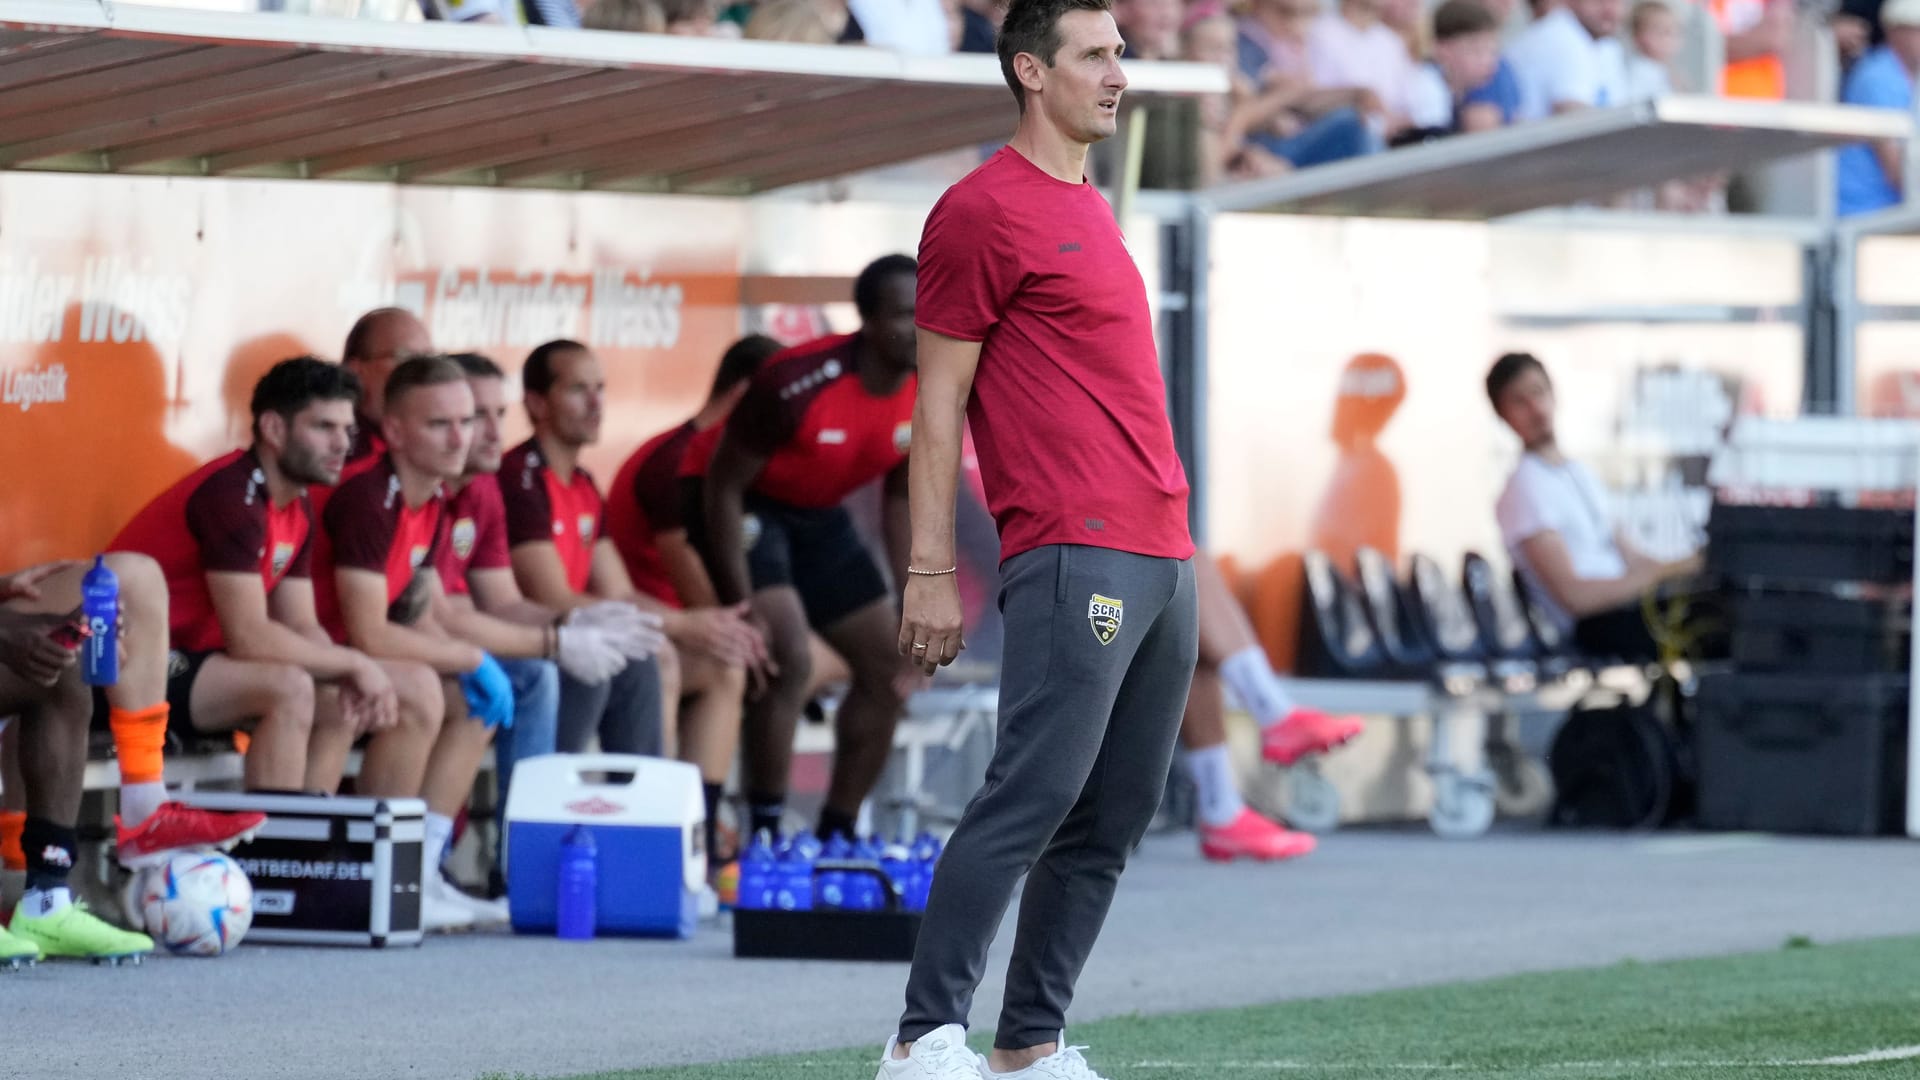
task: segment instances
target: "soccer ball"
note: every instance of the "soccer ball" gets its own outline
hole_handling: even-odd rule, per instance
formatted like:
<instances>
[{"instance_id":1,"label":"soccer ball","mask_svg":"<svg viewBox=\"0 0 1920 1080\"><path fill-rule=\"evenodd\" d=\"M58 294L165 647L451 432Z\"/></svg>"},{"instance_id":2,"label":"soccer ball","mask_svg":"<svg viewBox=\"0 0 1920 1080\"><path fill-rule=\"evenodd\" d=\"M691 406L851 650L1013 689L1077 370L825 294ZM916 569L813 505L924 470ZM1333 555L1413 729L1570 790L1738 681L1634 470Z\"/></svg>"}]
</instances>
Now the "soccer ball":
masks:
<instances>
[{"instance_id":1,"label":"soccer ball","mask_svg":"<svg viewBox=\"0 0 1920 1080\"><path fill-rule=\"evenodd\" d=\"M129 915L137 920L159 945L176 954L212 957L222 955L239 944L252 923L253 899L250 881L240 867L225 855L211 850L174 853L165 863L139 871L134 877Z\"/></svg>"}]
</instances>

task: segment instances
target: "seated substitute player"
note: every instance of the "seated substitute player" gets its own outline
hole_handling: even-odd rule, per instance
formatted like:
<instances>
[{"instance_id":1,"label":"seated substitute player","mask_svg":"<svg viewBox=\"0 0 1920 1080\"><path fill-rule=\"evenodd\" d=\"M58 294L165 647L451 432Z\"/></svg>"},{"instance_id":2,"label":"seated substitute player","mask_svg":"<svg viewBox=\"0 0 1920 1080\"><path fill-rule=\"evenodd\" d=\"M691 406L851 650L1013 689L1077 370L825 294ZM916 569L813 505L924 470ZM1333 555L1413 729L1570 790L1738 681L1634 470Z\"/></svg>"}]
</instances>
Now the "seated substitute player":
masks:
<instances>
[{"instance_id":1,"label":"seated substitute player","mask_svg":"<svg viewBox=\"0 0 1920 1080\"><path fill-rule=\"evenodd\" d=\"M645 660L665 644L657 619L626 604L607 603L579 609L565 617L524 597L513 577L506 535L506 514L496 477L503 458L503 434L507 409L503 371L489 359L475 353L451 357L464 370L476 404L474 435L462 476L448 482L446 543L440 544L438 566L444 597L440 621L457 636L486 649L499 659L514 689L514 723L496 746L497 806L507 805L514 765L520 760L554 752L559 704L559 669L588 686L603 684L633 659ZM493 889L504 894L504 828L497 832Z\"/></svg>"},{"instance_id":2,"label":"seated substitute player","mask_svg":"<svg viewBox=\"0 0 1920 1080\"><path fill-rule=\"evenodd\" d=\"M691 534L705 532L699 520L701 481L719 428L764 362L783 348L777 340L757 333L738 340L723 355L708 398L693 418L646 441L622 465L607 495L606 531L620 555L637 590L675 610L707 610L718 606L712 583ZM737 740L714 738L699 746L683 718L681 757L701 765L710 806L717 806L737 749ZM844 662L816 635L811 635L813 679L809 699L828 686L844 683L849 675ZM742 699L716 695L715 709L730 701L737 718ZM698 441L702 448L697 460L688 451ZM683 711L700 705L683 703Z\"/></svg>"},{"instance_id":3,"label":"seated substitute player","mask_svg":"<svg viewBox=\"0 0 1920 1080\"><path fill-rule=\"evenodd\" d=\"M259 380L252 395L253 444L214 460L157 497L136 515L113 545L153 556L165 574L170 603L171 658L167 692L171 721L182 734L199 737L238 730L249 732L244 779L248 791L329 792L337 790L353 738L430 724L425 709L436 693L430 673L416 665L383 665L357 650L335 644L319 623L311 578L312 525L307 486L338 483L350 440L358 382L350 372L309 356L280 361ZM367 755L374 776L384 770L383 757L407 750L405 739L376 738Z\"/></svg>"},{"instance_id":4,"label":"seated substitute player","mask_svg":"<svg viewBox=\"0 0 1920 1080\"><path fill-rule=\"evenodd\" d=\"M1242 799L1227 749L1222 684L1232 690L1262 730L1262 760L1287 767L1310 755L1326 752L1354 738L1365 726L1357 718L1333 716L1295 704L1271 666L1247 618L1213 561L1202 551L1194 560L1199 635L1198 660L1180 733L1184 763L1195 786L1200 844L1203 856L1220 862L1242 857L1260 860L1279 860L1309 854L1317 845L1312 835L1287 830L1248 808Z\"/></svg>"},{"instance_id":5,"label":"seated substitute player","mask_svg":"<svg viewBox=\"0 0 1920 1080\"><path fill-rule=\"evenodd\" d=\"M153 950L151 938L108 925L74 901L67 880L79 857L77 826L84 784L92 696L79 677L75 652L56 640L57 632L75 629L75 614L30 613L18 609L43 599L39 585L64 566L53 564L0 578L0 639L0 719L0 727L18 724L19 763L25 804L24 839L27 887L8 926L0 929L0 965L17 966L48 956L110 960L141 957Z\"/></svg>"},{"instance_id":6,"label":"seated substitute player","mask_svg":"<svg viewBox=\"0 0 1920 1080\"><path fill-rule=\"evenodd\" d=\"M354 442L347 458L350 464L385 453L386 447L382 430L384 388L393 370L406 359L435 353L429 329L412 312L396 307L375 309L361 316L350 329L342 349L342 367L355 374L361 384L360 400L356 403Z\"/></svg>"},{"instance_id":7,"label":"seated substitute player","mask_svg":"<svg viewBox=\"0 0 1920 1080\"><path fill-rule=\"evenodd\" d=\"M374 777L363 768L357 789L363 794L423 798L427 804L422 926L434 930L454 929L505 918L500 907L459 893L439 871L457 815L467 801L494 727L512 721L512 686L498 663L476 646L457 639L435 620L433 606L440 593L433 552L443 537L444 483L463 472L473 427L474 402L462 368L444 357L412 358L394 369L383 396L382 434L389 450L334 489L321 512L323 541L315 551L320 615L332 636L383 660L423 666L438 674L435 722L409 741L408 754Z\"/></svg>"},{"instance_id":8,"label":"seated substitute player","mask_svg":"<svg viewBox=\"0 0 1920 1080\"><path fill-rule=\"evenodd\" d=\"M164 754L170 720L169 603L167 583L159 564L137 551L113 551L105 555L106 565L118 578L122 616L119 633L128 653L115 685L93 690L93 725L111 728L120 778L116 856L131 868L161 861L174 850L210 847L229 849L256 832L265 819L262 814L211 812L169 800L164 782ZM82 580L90 565L84 562L59 562L23 570L36 584L31 597L18 596L7 605L18 613L71 613L80 607ZM14 856L25 813L13 810L0 813L0 845L10 871L21 864Z\"/></svg>"},{"instance_id":9,"label":"seated substitute player","mask_svg":"<svg viewBox=\"0 0 1920 1080\"><path fill-rule=\"evenodd\" d=\"M802 344L766 361L720 431L704 484L705 558L721 603L751 599L754 618L764 628L774 665L770 685L747 709L745 776L752 830L778 830L784 810L795 728L811 685L810 625L847 661L853 674L850 689L836 716L836 749L832 779L817 831L824 837L853 830L859 810L885 767L903 697L903 664L895 649L896 615L886 580L840 504L849 494L884 476L887 484L882 527L896 582L903 578L907 551L906 460L915 392L914 259L892 254L867 265L855 281L854 298L861 322L859 331Z\"/></svg>"},{"instance_id":10,"label":"seated substitute player","mask_svg":"<svg viewBox=\"0 0 1920 1080\"><path fill-rule=\"evenodd\" d=\"M561 340L542 344L529 355L520 376L534 436L505 455L500 476L513 569L521 590L536 602L564 612L613 600L657 613L670 644L653 661L632 664L603 687L588 686L563 675L558 743L561 752L582 751L597 732L603 751L659 755L668 752L667 738L680 726L677 715L682 689L696 696L688 721L689 741L703 747L737 739L738 701L744 691L746 666L762 656L759 639L739 609L674 610L637 591L604 528L604 503L594 479L579 462L581 451L599 438L606 381L597 357L580 343Z\"/></svg>"}]
</instances>

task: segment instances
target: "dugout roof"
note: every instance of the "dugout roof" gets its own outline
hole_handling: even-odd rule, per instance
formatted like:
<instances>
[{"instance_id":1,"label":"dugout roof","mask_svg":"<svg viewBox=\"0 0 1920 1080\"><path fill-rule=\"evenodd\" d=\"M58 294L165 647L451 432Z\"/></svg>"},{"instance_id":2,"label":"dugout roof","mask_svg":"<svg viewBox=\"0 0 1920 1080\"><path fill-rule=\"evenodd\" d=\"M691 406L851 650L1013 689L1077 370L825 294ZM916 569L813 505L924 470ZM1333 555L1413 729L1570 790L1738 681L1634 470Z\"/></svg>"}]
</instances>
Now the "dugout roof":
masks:
<instances>
[{"instance_id":1,"label":"dugout roof","mask_svg":"<svg viewBox=\"0 0 1920 1080\"><path fill-rule=\"evenodd\" d=\"M1209 203L1219 210L1483 220L1527 211L1606 199L1626 191L1687 177L1731 171L1832 146L1870 139L1909 138L1914 132L1913 116L1899 111L1799 102L1777 102L1677 96L1635 105L1565 114L1538 123L1436 141L1429 144L1307 169L1287 176L1224 186L1206 193Z\"/></svg>"},{"instance_id":2,"label":"dugout roof","mask_svg":"<svg viewBox=\"0 0 1920 1080\"><path fill-rule=\"evenodd\" d=\"M227 14L114 4L109 0L7 0L0 4L0 168L94 173L338 179L563 189L743 194L832 177L1007 137L1015 115L996 61L990 56L910 57L886 50L500 26L381 22L274 14ZM1130 96L1225 90L1224 73L1201 64L1139 64L1129 67Z\"/></svg>"}]
</instances>

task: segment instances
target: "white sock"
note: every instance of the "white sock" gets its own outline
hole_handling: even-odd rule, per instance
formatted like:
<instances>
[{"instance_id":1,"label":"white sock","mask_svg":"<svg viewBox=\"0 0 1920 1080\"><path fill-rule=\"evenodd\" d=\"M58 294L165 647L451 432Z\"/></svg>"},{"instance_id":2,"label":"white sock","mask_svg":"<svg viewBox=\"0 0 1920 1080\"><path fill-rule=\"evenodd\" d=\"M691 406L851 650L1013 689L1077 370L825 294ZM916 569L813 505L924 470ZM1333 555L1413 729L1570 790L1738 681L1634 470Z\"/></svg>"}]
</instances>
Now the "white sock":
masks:
<instances>
[{"instance_id":1,"label":"white sock","mask_svg":"<svg viewBox=\"0 0 1920 1080\"><path fill-rule=\"evenodd\" d=\"M1186 768L1196 788L1197 815L1206 826L1218 828L1231 824L1244 809L1244 803L1238 789L1227 744L1223 743L1212 747L1188 751L1183 755Z\"/></svg>"},{"instance_id":2,"label":"white sock","mask_svg":"<svg viewBox=\"0 0 1920 1080\"><path fill-rule=\"evenodd\" d=\"M425 815L425 827L424 864L427 875L440 875L442 862L452 836L454 824L450 817L429 811Z\"/></svg>"},{"instance_id":3,"label":"white sock","mask_svg":"<svg viewBox=\"0 0 1920 1080\"><path fill-rule=\"evenodd\" d=\"M164 782L154 781L140 784L123 784L120 789L120 818L123 825L131 829L143 822L155 812L169 799Z\"/></svg>"},{"instance_id":4,"label":"white sock","mask_svg":"<svg viewBox=\"0 0 1920 1080\"><path fill-rule=\"evenodd\" d=\"M1219 670L1222 679L1238 700L1252 715L1258 725L1264 729L1281 721L1293 710L1294 704L1260 646L1253 645L1231 655L1220 664Z\"/></svg>"},{"instance_id":5,"label":"white sock","mask_svg":"<svg viewBox=\"0 0 1920 1080\"><path fill-rule=\"evenodd\" d=\"M32 917L41 917L56 914L71 905L71 893L68 887L62 886L47 890L31 889L24 892L19 903L17 910Z\"/></svg>"}]
</instances>

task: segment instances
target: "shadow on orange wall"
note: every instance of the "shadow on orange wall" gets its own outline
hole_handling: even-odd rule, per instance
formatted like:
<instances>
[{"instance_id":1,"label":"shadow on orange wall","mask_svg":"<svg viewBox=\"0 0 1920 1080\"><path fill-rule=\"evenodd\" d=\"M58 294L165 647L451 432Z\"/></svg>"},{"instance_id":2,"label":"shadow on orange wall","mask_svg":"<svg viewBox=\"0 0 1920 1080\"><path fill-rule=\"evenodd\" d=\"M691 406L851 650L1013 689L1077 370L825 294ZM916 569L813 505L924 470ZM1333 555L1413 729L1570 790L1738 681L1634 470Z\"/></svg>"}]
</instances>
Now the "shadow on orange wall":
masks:
<instances>
[{"instance_id":1,"label":"shadow on orange wall","mask_svg":"<svg viewBox=\"0 0 1920 1080\"><path fill-rule=\"evenodd\" d=\"M67 307L60 341L35 348L22 362L0 363L0 378L12 389L27 384L58 393L23 410L17 399L0 406L0 568L95 553L142 505L199 464L192 454L168 441L165 428L171 401L163 356L136 324L122 341L80 341L81 306ZM116 310L94 325L127 325L130 314Z\"/></svg>"},{"instance_id":2,"label":"shadow on orange wall","mask_svg":"<svg viewBox=\"0 0 1920 1080\"><path fill-rule=\"evenodd\" d=\"M1401 491L1397 468L1376 442L1406 397L1405 373L1393 358L1376 352L1355 355L1342 370L1329 433L1339 452L1308 530L1307 547L1325 552L1336 564L1352 574L1355 550L1363 546L1375 547L1397 566L1400 552ZM1251 575L1244 575L1247 613L1276 670L1291 671L1296 654L1300 605L1304 589L1301 553L1285 552Z\"/></svg>"}]
</instances>

